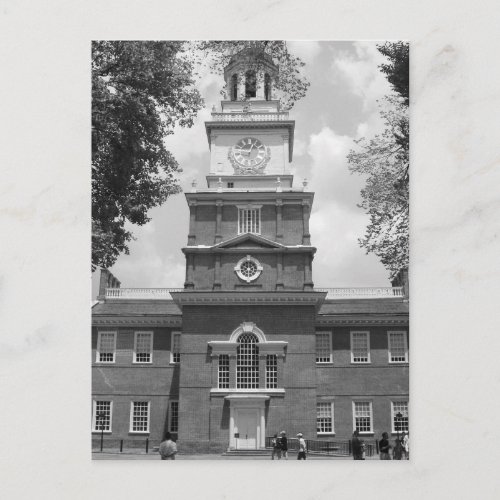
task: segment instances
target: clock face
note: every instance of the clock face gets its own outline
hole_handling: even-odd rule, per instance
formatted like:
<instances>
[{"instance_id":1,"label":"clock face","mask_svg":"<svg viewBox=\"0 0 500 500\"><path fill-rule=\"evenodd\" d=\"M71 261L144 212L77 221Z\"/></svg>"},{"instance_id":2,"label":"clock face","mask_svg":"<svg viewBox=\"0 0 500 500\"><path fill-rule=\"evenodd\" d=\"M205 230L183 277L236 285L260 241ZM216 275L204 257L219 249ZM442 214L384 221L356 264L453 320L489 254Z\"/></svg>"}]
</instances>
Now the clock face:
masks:
<instances>
[{"instance_id":1,"label":"clock face","mask_svg":"<svg viewBox=\"0 0 500 500\"><path fill-rule=\"evenodd\" d=\"M248 168L251 169L258 166L264 162L268 156L268 150L261 141L255 138L243 138L234 146L232 152L235 162L244 169Z\"/></svg>"}]
</instances>

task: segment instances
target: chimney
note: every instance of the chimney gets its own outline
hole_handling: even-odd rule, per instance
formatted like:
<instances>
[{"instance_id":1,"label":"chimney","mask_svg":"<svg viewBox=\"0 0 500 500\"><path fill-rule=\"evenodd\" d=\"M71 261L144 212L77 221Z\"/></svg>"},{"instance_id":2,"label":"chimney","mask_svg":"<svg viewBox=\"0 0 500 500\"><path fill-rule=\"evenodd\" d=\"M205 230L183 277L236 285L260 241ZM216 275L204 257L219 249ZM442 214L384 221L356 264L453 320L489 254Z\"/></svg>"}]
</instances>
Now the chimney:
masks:
<instances>
[{"instance_id":1,"label":"chimney","mask_svg":"<svg viewBox=\"0 0 500 500\"><path fill-rule=\"evenodd\" d=\"M99 293L97 299L100 300L105 300L105 292L106 288L120 288L121 282L115 278L111 272L105 268L101 268L100 275Z\"/></svg>"}]
</instances>

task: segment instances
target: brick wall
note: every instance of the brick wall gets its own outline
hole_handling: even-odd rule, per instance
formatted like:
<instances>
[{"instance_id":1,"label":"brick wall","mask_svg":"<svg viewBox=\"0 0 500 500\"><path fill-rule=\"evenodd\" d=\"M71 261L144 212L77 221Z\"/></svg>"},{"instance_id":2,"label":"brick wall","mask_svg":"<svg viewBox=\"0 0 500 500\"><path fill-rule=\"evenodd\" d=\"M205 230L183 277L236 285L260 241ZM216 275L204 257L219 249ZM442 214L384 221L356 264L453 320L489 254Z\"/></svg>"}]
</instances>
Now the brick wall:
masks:
<instances>
[{"instance_id":1,"label":"brick wall","mask_svg":"<svg viewBox=\"0 0 500 500\"><path fill-rule=\"evenodd\" d=\"M278 340L288 342L281 378L286 388L286 395L272 396L266 407L267 436L271 431L284 430L312 434L315 430L316 393L315 346L314 326L315 314L313 306L225 306L185 306L183 312L183 332L181 354L180 394L181 398L179 440L184 450L191 452L224 451L229 445L229 405L219 396L209 398L214 378L213 367L207 344L209 340L228 340L232 332L238 328L243 321L254 322L266 335L267 340Z\"/></svg>"}]
</instances>

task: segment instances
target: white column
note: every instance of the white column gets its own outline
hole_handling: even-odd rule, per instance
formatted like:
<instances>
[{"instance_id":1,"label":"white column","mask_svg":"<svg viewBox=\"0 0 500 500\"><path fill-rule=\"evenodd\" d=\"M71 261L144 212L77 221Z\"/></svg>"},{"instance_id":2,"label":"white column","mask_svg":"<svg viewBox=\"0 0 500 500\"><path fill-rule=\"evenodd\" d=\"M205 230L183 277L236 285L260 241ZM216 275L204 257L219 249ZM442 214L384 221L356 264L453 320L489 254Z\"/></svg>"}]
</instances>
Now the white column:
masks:
<instances>
[{"instance_id":1,"label":"white column","mask_svg":"<svg viewBox=\"0 0 500 500\"><path fill-rule=\"evenodd\" d=\"M231 449L235 449L234 427L234 411L233 407L230 401L230 414L229 429L230 437L229 442L229 446Z\"/></svg>"},{"instance_id":2,"label":"white column","mask_svg":"<svg viewBox=\"0 0 500 500\"><path fill-rule=\"evenodd\" d=\"M261 433L260 439L259 448L264 448L265 446L265 435L266 437L265 428L265 407L261 407L263 408L260 408L260 423L261 421L260 428L260 435Z\"/></svg>"}]
</instances>

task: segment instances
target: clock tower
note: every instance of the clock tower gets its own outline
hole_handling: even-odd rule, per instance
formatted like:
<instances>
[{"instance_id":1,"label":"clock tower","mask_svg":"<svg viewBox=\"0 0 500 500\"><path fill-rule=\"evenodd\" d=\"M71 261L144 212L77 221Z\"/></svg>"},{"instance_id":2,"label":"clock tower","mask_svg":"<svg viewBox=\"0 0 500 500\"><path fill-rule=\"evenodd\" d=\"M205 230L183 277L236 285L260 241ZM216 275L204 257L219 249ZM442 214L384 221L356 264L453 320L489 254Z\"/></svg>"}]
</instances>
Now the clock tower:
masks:
<instances>
[{"instance_id":1,"label":"clock tower","mask_svg":"<svg viewBox=\"0 0 500 500\"><path fill-rule=\"evenodd\" d=\"M316 431L315 317L327 294L314 291L311 266L316 249L310 244L309 219L314 195L303 186L294 187L289 165L292 159L295 122L281 108L274 91L279 72L270 57L255 49L247 49L234 56L225 69L226 95L219 110L213 108L211 120L205 123L210 153L210 166L205 188L194 187L186 196L190 211L188 243L182 250L186 257L186 277L184 291L171 293L173 298L182 311L183 325L180 357L183 361L179 376L179 440L185 450L247 450L264 449L269 429L296 427L299 423L292 419L289 408L298 405L304 409L299 419L301 429L311 435Z\"/></svg>"},{"instance_id":2,"label":"clock tower","mask_svg":"<svg viewBox=\"0 0 500 500\"><path fill-rule=\"evenodd\" d=\"M302 187L294 188L289 164L292 160L295 122L289 118L289 113L281 110L275 91L278 71L271 58L257 49L250 48L233 57L225 69L226 95L219 110L213 109L212 120L205 123L210 153L210 165L206 189L193 188L186 196L190 209L190 226L187 246L183 250L187 259L185 288L195 290L258 290L265 291L288 290L313 290L311 263L316 249L310 244L309 223L310 212L314 194Z\"/></svg>"}]
</instances>

